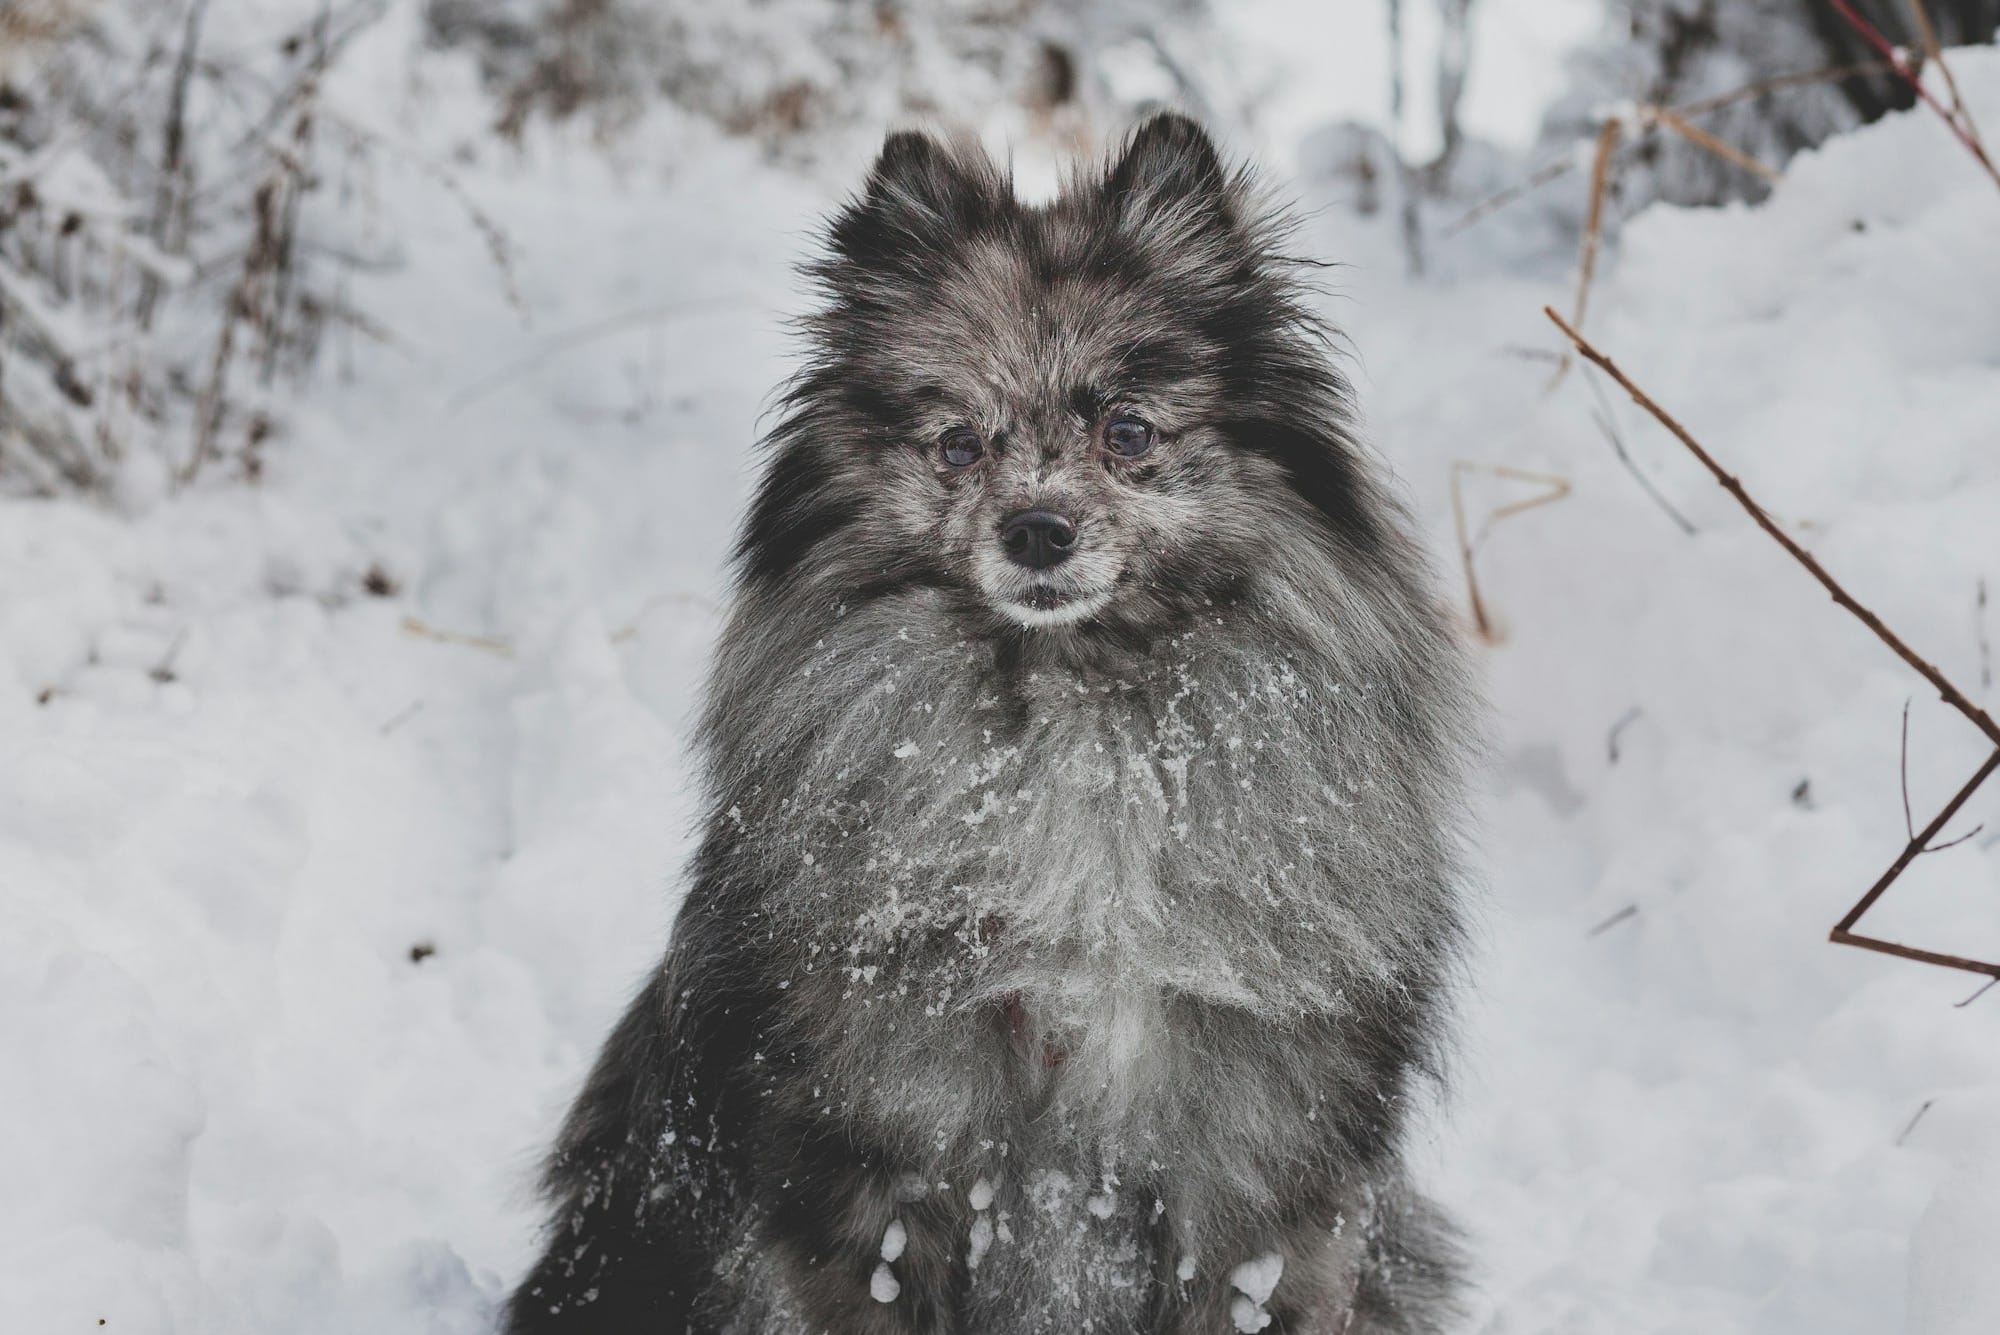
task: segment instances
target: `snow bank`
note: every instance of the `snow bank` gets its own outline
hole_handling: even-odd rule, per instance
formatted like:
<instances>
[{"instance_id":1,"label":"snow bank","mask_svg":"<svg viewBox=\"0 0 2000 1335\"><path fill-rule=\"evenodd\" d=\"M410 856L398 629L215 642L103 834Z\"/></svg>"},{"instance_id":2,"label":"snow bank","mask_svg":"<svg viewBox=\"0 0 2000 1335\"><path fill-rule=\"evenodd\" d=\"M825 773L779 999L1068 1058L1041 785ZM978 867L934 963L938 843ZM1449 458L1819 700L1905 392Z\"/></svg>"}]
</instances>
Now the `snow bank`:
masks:
<instances>
[{"instance_id":1,"label":"snow bank","mask_svg":"<svg viewBox=\"0 0 2000 1335\"><path fill-rule=\"evenodd\" d=\"M1969 1204L2000 1148L1977 1124L2000 1089L2000 992L1956 1010L1980 980L1827 945L1824 933L1902 847L1899 712L1910 701L1909 789L1918 824L1943 805L1989 747L1755 528L1676 442L1610 388L1611 418L1639 468L1699 530L1688 537L1617 462L1581 368L1548 393L1552 367L1520 352L1561 346L1539 307L1569 303L1563 289L1499 278L1444 289L1389 286L1387 253L1354 283L1342 311L1361 351L1372 429L1444 536L1451 461L1505 464L1569 478L1572 497L1499 524L1479 552L1480 585L1506 636L1485 655L1499 718L1489 830L1491 937L1453 1119L1439 1141L1441 1193L1469 1209L1483 1274L1482 1324L1496 1333L1933 1331L1988 1329L2000 1222ZM2000 194L1928 111L1893 118L1797 160L1766 206L1694 212L1655 208L1632 223L1593 297L1590 336L1688 427L1863 600L1990 709L2000 624L2000 460L1992 430L2000 415ZM1889 938L2000 960L2000 790L1988 789L1946 834L1986 828L1966 844L1919 861L1865 924ZM1978 50L1953 61L1981 122L2000 123L2000 57ZM1530 489L1475 476L1467 484L1474 515Z\"/></svg>"}]
</instances>

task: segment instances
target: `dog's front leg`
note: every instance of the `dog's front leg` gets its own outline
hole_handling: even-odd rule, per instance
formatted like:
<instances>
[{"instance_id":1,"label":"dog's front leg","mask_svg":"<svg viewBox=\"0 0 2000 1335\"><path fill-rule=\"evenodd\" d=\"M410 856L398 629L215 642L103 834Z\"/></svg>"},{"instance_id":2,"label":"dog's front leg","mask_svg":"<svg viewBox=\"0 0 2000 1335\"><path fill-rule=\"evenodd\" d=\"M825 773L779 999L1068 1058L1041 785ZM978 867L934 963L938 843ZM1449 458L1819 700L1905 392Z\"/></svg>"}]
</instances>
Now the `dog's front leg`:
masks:
<instances>
[{"instance_id":1,"label":"dog's front leg","mask_svg":"<svg viewBox=\"0 0 2000 1335\"><path fill-rule=\"evenodd\" d=\"M1328 1213L1282 1216L1256 1223L1254 1213L1242 1221L1245 1226L1229 1230L1163 1228L1159 1256L1161 1301L1152 1326L1163 1335L1375 1335L1376 1327L1363 1323L1358 1312L1367 1253L1363 1222L1337 1210Z\"/></svg>"},{"instance_id":2,"label":"dog's front leg","mask_svg":"<svg viewBox=\"0 0 2000 1335\"><path fill-rule=\"evenodd\" d=\"M971 1217L962 1198L888 1155L861 1146L846 1126L815 1125L792 1128L784 1143L771 1146L775 1158L767 1172L766 1235L786 1290L784 1303L813 1335L957 1335L960 1302L966 1283L965 1240Z\"/></svg>"}]
</instances>

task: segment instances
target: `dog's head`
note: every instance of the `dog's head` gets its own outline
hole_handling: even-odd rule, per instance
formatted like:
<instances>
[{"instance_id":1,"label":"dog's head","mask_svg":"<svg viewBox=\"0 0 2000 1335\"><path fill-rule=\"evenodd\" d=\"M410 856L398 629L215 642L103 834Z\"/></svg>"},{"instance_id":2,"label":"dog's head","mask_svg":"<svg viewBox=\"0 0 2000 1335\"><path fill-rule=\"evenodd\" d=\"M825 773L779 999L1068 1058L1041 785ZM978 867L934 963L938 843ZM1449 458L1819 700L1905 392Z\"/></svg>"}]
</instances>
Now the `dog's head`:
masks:
<instances>
[{"instance_id":1,"label":"dog's head","mask_svg":"<svg viewBox=\"0 0 2000 1335\"><path fill-rule=\"evenodd\" d=\"M1204 131L1171 113L1144 122L1103 170L1082 173L1048 206L1019 203L1006 176L978 149L904 132L888 138L861 194L832 220L826 254L810 267L828 301L807 323L813 357L793 385L739 553L746 581L783 580L808 570L852 597L882 596L917 585L946 589L970 621L1037 634L1164 633L1266 572L1366 555L1384 536L1377 499L1346 434L1346 393L1295 275L1245 175L1226 169Z\"/></svg>"}]
</instances>

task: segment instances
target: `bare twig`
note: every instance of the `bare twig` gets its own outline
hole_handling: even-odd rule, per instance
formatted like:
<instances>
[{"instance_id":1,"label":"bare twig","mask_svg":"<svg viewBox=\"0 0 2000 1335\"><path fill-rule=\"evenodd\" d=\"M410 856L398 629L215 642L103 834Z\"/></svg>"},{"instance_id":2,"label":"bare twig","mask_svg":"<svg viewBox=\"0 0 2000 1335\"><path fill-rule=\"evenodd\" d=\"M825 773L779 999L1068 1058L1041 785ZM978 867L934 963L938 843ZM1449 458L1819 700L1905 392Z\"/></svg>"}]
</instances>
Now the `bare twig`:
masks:
<instances>
[{"instance_id":1,"label":"bare twig","mask_svg":"<svg viewBox=\"0 0 2000 1335\"><path fill-rule=\"evenodd\" d=\"M1911 812L1908 777L1909 706L1907 699L1902 712L1899 770L1901 793L1907 839L1915 843L1916 837ZM1920 847L1918 855L1941 852L1964 843L1975 837L1985 828L1982 822L1966 833L1944 843L1933 845L1926 844Z\"/></svg>"},{"instance_id":2,"label":"bare twig","mask_svg":"<svg viewBox=\"0 0 2000 1335\"><path fill-rule=\"evenodd\" d=\"M1520 360L1540 362L1554 365L1561 363L1564 353L1546 348L1534 348L1516 344L1504 344L1495 351L1499 355Z\"/></svg>"},{"instance_id":3,"label":"bare twig","mask_svg":"<svg viewBox=\"0 0 2000 1335\"><path fill-rule=\"evenodd\" d=\"M445 404L445 414L453 415L496 390L519 382L523 374L536 369L551 357L626 330L710 310L736 308L751 300L747 297L724 295L655 304L594 320L551 337L529 355L503 365L455 392Z\"/></svg>"},{"instance_id":4,"label":"bare twig","mask_svg":"<svg viewBox=\"0 0 2000 1335\"><path fill-rule=\"evenodd\" d=\"M1953 1004L1955 1008L1966 1008L1978 1000L2000 983L2000 976L1990 980L1964 999Z\"/></svg>"},{"instance_id":5,"label":"bare twig","mask_svg":"<svg viewBox=\"0 0 2000 1335\"><path fill-rule=\"evenodd\" d=\"M1673 110L1680 116L1687 118L1699 117L1741 102L1788 88L1893 72L1893 66L1885 62L1875 61L1836 66L1763 79L1727 93L1679 106Z\"/></svg>"},{"instance_id":6,"label":"bare twig","mask_svg":"<svg viewBox=\"0 0 2000 1335\"><path fill-rule=\"evenodd\" d=\"M1446 239L1482 220L1505 206L1566 174L1576 166L1575 155L1565 155L1542 165L1520 182L1496 193L1478 204L1439 233L1440 239Z\"/></svg>"},{"instance_id":7,"label":"bare twig","mask_svg":"<svg viewBox=\"0 0 2000 1335\"><path fill-rule=\"evenodd\" d=\"M2000 965L1912 947L1858 934L1852 930L1913 859L1925 851L1958 810L2000 765L2000 725L1929 662L1918 655L1875 614L1852 597L1828 571L1775 523L1735 477L1728 473L1684 427L1640 389L1609 359L1550 307L1544 311L1584 358L1602 370L1685 446L1763 529L1824 587L1836 603L1846 609L1938 691L1941 697L1976 727L1997 747L1984 763L1927 826L1913 836L1891 866L1832 929L1831 941L1931 964L2000 978Z\"/></svg>"},{"instance_id":8,"label":"bare twig","mask_svg":"<svg viewBox=\"0 0 2000 1335\"><path fill-rule=\"evenodd\" d=\"M1894 1144L1899 1147L1904 1143L1920 1121L1933 1105L1935 1099L1926 1099L1896 1138Z\"/></svg>"},{"instance_id":9,"label":"bare twig","mask_svg":"<svg viewBox=\"0 0 2000 1335\"><path fill-rule=\"evenodd\" d=\"M2000 978L2000 964L1985 963L1958 956L1922 950L1855 934L1852 929L1916 856L1920 855L1959 809L2000 765L2000 750L1996 750L1936 817L1908 843L1892 865L1835 926L1830 937L1835 943L1846 944L1924 962Z\"/></svg>"},{"instance_id":10,"label":"bare twig","mask_svg":"<svg viewBox=\"0 0 2000 1335\"><path fill-rule=\"evenodd\" d=\"M1607 763L1614 765L1618 763L1621 757L1619 742L1622 733L1644 714L1640 706L1634 705L1614 723L1607 736Z\"/></svg>"},{"instance_id":11,"label":"bare twig","mask_svg":"<svg viewBox=\"0 0 2000 1335\"><path fill-rule=\"evenodd\" d=\"M174 666L175 661L186 640L186 631L183 629L176 634L160 658L148 671L149 678L159 684L170 684L177 680L177 673Z\"/></svg>"},{"instance_id":12,"label":"bare twig","mask_svg":"<svg viewBox=\"0 0 2000 1335\"><path fill-rule=\"evenodd\" d=\"M425 702L419 699L414 701L382 724L378 730L378 734L385 737L389 735L422 710Z\"/></svg>"},{"instance_id":13,"label":"bare twig","mask_svg":"<svg viewBox=\"0 0 2000 1335\"><path fill-rule=\"evenodd\" d=\"M1632 382L1618 367L1551 308L1545 307L1545 315L1560 328L1581 354L1615 381L1643 408L1680 440L1750 515L1759 526L1813 575L1832 597L1937 689L1941 697L1976 725L1996 746L2000 746L2000 725L1971 701L1934 666L1916 654L1871 611L1851 597L1823 566L1775 523L1764 509L1749 495L1738 479L1726 472L1689 432Z\"/></svg>"},{"instance_id":14,"label":"bare twig","mask_svg":"<svg viewBox=\"0 0 2000 1335\"><path fill-rule=\"evenodd\" d=\"M1933 96L1905 57L1870 23L1857 12L1847 0L1826 0L1829 4L1856 33L1890 65L1894 73L1906 83L1918 97L1938 115L1996 185L2000 187L2000 173L1968 121L1964 123Z\"/></svg>"},{"instance_id":15,"label":"bare twig","mask_svg":"<svg viewBox=\"0 0 2000 1335\"><path fill-rule=\"evenodd\" d=\"M1594 939L1624 922L1637 917L1640 911L1639 905L1633 904L1626 906L1595 925L1586 932L1587 939Z\"/></svg>"},{"instance_id":16,"label":"bare twig","mask_svg":"<svg viewBox=\"0 0 2000 1335\"><path fill-rule=\"evenodd\" d=\"M1909 797L1908 772L1909 702L1907 698L1902 710L1899 770L1901 796L1906 829L1906 839L1913 840L1915 833Z\"/></svg>"},{"instance_id":17,"label":"bare twig","mask_svg":"<svg viewBox=\"0 0 2000 1335\"><path fill-rule=\"evenodd\" d=\"M1821 68L1763 79L1719 95L1674 107L1651 109L1665 114L1651 118L1642 130L1673 121L1685 123L1747 100L1790 88L1895 72L1895 66L1881 60ZM1574 170L1578 164L1576 156L1567 154L1542 164L1520 181L1489 196L1439 233L1441 239L1450 237ZM1733 159L1738 151L1706 135L1706 140L1726 150L1718 156ZM1753 166L1742 163L1748 169L1765 175L1770 171L1760 163ZM1671 126L1684 135L1695 127Z\"/></svg>"},{"instance_id":18,"label":"bare twig","mask_svg":"<svg viewBox=\"0 0 2000 1335\"><path fill-rule=\"evenodd\" d=\"M1631 457L1615 424L1611 406L1600 382L1594 372L1587 372L1583 379L1598 403L1594 418L1622 464L1654 502L1668 515L1684 534L1691 536L1698 531L1695 525L1680 512L1639 468Z\"/></svg>"},{"instance_id":19,"label":"bare twig","mask_svg":"<svg viewBox=\"0 0 2000 1335\"><path fill-rule=\"evenodd\" d=\"M1930 846L1923 849L1922 853L1927 854L1941 852L1965 843L1979 835L1985 828L1985 823L1981 822L1966 833L1943 843Z\"/></svg>"}]
</instances>

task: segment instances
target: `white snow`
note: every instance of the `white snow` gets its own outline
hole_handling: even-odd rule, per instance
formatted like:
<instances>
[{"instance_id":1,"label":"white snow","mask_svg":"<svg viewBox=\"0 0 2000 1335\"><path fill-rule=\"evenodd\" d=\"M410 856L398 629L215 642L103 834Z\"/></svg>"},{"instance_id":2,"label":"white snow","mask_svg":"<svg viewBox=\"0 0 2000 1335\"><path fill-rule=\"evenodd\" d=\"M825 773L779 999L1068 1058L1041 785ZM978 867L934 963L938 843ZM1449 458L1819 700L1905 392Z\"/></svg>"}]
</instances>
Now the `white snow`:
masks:
<instances>
[{"instance_id":1,"label":"white snow","mask_svg":"<svg viewBox=\"0 0 2000 1335\"><path fill-rule=\"evenodd\" d=\"M1247 1335L1262 1329L1271 1323L1273 1317L1265 1308L1282 1276L1284 1269L1284 1259L1279 1253L1264 1254L1236 1266L1230 1272L1229 1281L1238 1296L1232 1299L1230 1311L1235 1329Z\"/></svg>"},{"instance_id":2,"label":"white snow","mask_svg":"<svg viewBox=\"0 0 2000 1335\"><path fill-rule=\"evenodd\" d=\"M1229 1278L1231 1287L1249 1298L1252 1302L1261 1306L1269 1300L1284 1271L1284 1258L1279 1254L1274 1252L1264 1254L1238 1265L1231 1270Z\"/></svg>"},{"instance_id":3,"label":"white snow","mask_svg":"<svg viewBox=\"0 0 2000 1335\"><path fill-rule=\"evenodd\" d=\"M1246 1296L1238 1295L1231 1300L1230 1313L1234 1329L1246 1335L1252 1335L1270 1325L1273 1319L1272 1315L1258 1304Z\"/></svg>"},{"instance_id":4,"label":"white snow","mask_svg":"<svg viewBox=\"0 0 2000 1335\"><path fill-rule=\"evenodd\" d=\"M883 1262L894 1262L901 1257L907 1245L908 1239L906 1227L901 1220L892 1220L886 1227L880 1247L880 1257Z\"/></svg>"},{"instance_id":5,"label":"white snow","mask_svg":"<svg viewBox=\"0 0 2000 1335\"><path fill-rule=\"evenodd\" d=\"M394 341L343 340L251 487L220 478L118 515L82 502L0 503L0 1328L133 1335L481 1331L534 1247L533 1165L604 1033L666 936L694 813L684 749L759 410L784 373L801 237L860 164L788 172L704 126L660 113L607 155L585 133L531 126L518 153L498 147L468 64L418 50L412 6L399 5L333 74L328 92L445 162L515 241L525 317L506 303L477 236L406 157L385 155L370 186L394 263L355 277L352 298ZM1499 523L1478 554L1481 586L1506 638L1481 654L1497 715L1483 857L1487 906L1453 1105L1420 1142L1423 1178L1468 1224L1479 1280L1471 1329L1497 1335L1969 1334L1990 1329L2000 1237L2000 992L1956 1010L1979 980L1826 944L1825 931L1901 846L1897 720L1911 700L1910 794L1921 823L1987 749L1772 545L1673 442L1614 394L1613 418L1637 465L1700 530L1689 538L1641 491L1598 432L1583 371L1546 393L1556 339L1539 308L1569 300L1564 256L1527 276L1489 271L1479 227L1437 251L1456 281L1407 279L1393 228L1309 197L1303 247L1342 262L1328 307L1352 335L1369 435L1395 467L1459 598L1447 496L1457 458L1567 477L1571 498ZM1919 109L1803 157L1763 207L1644 214L1603 263L1587 330L1904 636L1991 709L1991 644L1999 640L2000 197L1931 114ZM2000 789L1988 789L1947 832L1985 832L1917 864L1866 923L1888 937L2000 958ZM2000 59L1968 51L1953 65L1982 125L2000 126ZM972 1186L971 1264L1008 1233L985 1180ZM1276 1275L1240 1294L1237 1329L1260 1329ZM1514 498L1504 482L1470 479L1476 508ZM869 1282L880 1302L901 1291L886 1259ZM400 586L389 599L362 591L376 565Z\"/></svg>"},{"instance_id":6,"label":"white snow","mask_svg":"<svg viewBox=\"0 0 2000 1335\"><path fill-rule=\"evenodd\" d=\"M1561 1335L1965 1329L1992 1316L1969 1297L1987 1291L2000 1223L1950 1202L1996 1161L1996 1144L1967 1117L2000 1094L2000 991L1959 1010L1980 979L1828 945L1825 933L1902 847L1898 717L1911 701L1910 794L1921 825L1991 749L1751 523L1678 445L1612 388L1614 421L1639 467L1700 530L1689 538L1645 496L1592 423L1594 401L1579 369L1548 395L1549 367L1503 349L1556 346L1538 304L1568 300L1549 285L1499 277L1438 289L1392 282L1352 290L1373 429L1443 533L1450 459L1506 463L1571 479L1571 499L1503 522L1479 553L1480 584L1507 637L1483 656L1500 715L1484 840L1490 901L1465 1060L1431 1180L1471 1223L1482 1281L1476 1329ZM1996 617L2000 347L2000 194L1928 112L1893 118L1796 161L1771 202L1755 209L1653 210L1635 221L1594 295L1589 333L1864 600L1990 710ZM1889 938L2000 960L2000 789L1972 800L1945 837L1986 825L1973 841L1919 861L1863 924ZM2000 61L1984 50L1953 57L1982 122L2000 120ZM1482 508L1519 494L1475 479L1470 496ZM1478 330L1462 349L1441 347L1453 322ZM1606 738L1635 708L1613 761Z\"/></svg>"},{"instance_id":7,"label":"white snow","mask_svg":"<svg viewBox=\"0 0 2000 1335\"><path fill-rule=\"evenodd\" d=\"M977 1270L995 1240L995 1230L993 1221L982 1213L974 1218L969 1228L967 1264L970 1269Z\"/></svg>"}]
</instances>

